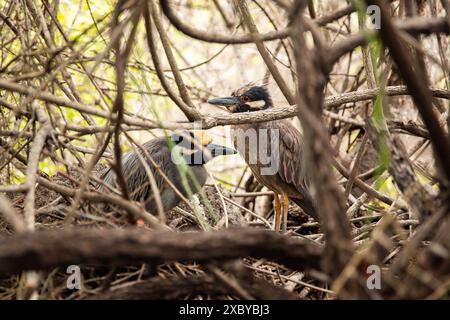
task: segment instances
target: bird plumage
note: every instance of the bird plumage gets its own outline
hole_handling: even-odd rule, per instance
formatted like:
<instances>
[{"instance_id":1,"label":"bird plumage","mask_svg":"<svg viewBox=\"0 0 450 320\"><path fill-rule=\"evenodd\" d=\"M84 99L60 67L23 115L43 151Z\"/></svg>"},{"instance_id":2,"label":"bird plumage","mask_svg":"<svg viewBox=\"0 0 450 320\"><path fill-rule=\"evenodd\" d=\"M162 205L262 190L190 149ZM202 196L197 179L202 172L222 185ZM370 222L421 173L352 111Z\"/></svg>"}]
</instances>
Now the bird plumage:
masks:
<instances>
[{"instance_id":1,"label":"bird plumage","mask_svg":"<svg viewBox=\"0 0 450 320\"><path fill-rule=\"evenodd\" d=\"M304 161L303 142L303 137L299 130L288 120L281 120L233 126L232 135L233 143L236 149L246 161L256 179L263 185L279 194L286 194L309 215L315 219L318 219L309 191L309 181L305 167L301 165ZM253 163L250 160L250 153L263 154L269 156L272 152L277 152L276 158L278 158L278 169L273 175L267 175L261 174L261 169L263 165L260 161ZM239 136L242 132L246 132L249 128L257 131L256 138L257 140L252 143L239 143ZM279 134L278 151L270 147L272 143L270 134L271 130L279 130ZM269 148L266 150L260 150L260 139L267 139Z\"/></svg>"},{"instance_id":2,"label":"bird plumage","mask_svg":"<svg viewBox=\"0 0 450 320\"><path fill-rule=\"evenodd\" d=\"M187 189L183 183L183 178L179 168L172 158L172 151L169 147L168 138L164 137L158 137L143 144L140 153L155 179L155 183L159 191L164 211L168 211L177 205L182 200L178 193L174 191L171 185L175 186L181 194L185 197L198 192L201 187L205 184L208 176L204 164L215 156L221 155L219 151L223 151L223 154L233 154L234 150L217 145L209 144L209 141L203 143L213 146L210 155L201 155L200 163L192 157L198 152L205 152L201 147L207 148L207 146L201 146L200 142L196 140L196 144L192 143L183 144L186 152L184 155L186 164L192 173L185 175L188 187ZM154 195L146 169L137 153L133 151L125 154L122 158L122 168L130 200L137 201L144 203L147 211L155 214L157 210ZM99 174L104 183L117 189L116 174L112 168L107 168ZM106 191L107 187L101 186L100 191Z\"/></svg>"},{"instance_id":3,"label":"bird plumage","mask_svg":"<svg viewBox=\"0 0 450 320\"><path fill-rule=\"evenodd\" d=\"M287 206L287 198L291 198L296 203L309 215L317 220L318 218L312 198L309 192L309 177L312 173L307 171L304 165L304 148L303 137L299 130L288 120L280 120L232 126L232 134L235 147L244 158L258 181L263 185L286 198L283 205ZM272 107L272 100L266 88L258 86L247 85L234 91L231 96L208 100L210 104L225 106L231 113L252 112L262 110ZM259 156L277 152L275 159L277 167L275 172L267 174L263 173L264 165L261 161L250 161L255 154ZM261 150L260 140L265 138L267 150ZM245 135L256 137L254 141L242 141ZM272 141L273 137L269 132L278 132L278 141ZM276 194L276 205L278 199Z\"/></svg>"}]
</instances>

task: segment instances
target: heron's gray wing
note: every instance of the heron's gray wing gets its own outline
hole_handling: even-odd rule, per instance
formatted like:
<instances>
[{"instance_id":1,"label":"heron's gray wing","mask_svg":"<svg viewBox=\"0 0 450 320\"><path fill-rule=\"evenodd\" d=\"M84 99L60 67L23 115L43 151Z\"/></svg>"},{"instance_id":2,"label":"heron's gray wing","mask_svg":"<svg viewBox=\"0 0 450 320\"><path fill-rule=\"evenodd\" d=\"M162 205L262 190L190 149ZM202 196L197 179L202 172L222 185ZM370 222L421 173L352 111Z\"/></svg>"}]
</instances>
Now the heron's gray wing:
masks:
<instances>
[{"instance_id":1,"label":"heron's gray wing","mask_svg":"<svg viewBox=\"0 0 450 320\"><path fill-rule=\"evenodd\" d=\"M141 201L149 197L152 192L148 177L145 169L141 162L141 160L135 152L130 152L122 155L122 169L125 180L127 184L129 195L132 200ZM154 174L157 187L162 189L164 182L160 174L154 167L151 161L148 159L146 154L150 155L155 163L164 171L163 164L164 166L165 161L164 157L170 153L164 139L155 139L141 145L146 152L140 152L144 160L148 165L150 169ZM107 184L113 187L117 187L116 174L112 168L107 168L100 173L100 178Z\"/></svg>"},{"instance_id":2,"label":"heron's gray wing","mask_svg":"<svg viewBox=\"0 0 450 320\"><path fill-rule=\"evenodd\" d=\"M307 189L307 183L305 175L306 170L302 165L304 161L303 145L304 146L302 135L296 127L287 120L279 121L279 123L275 125L280 129L279 136L279 168L278 173L282 181L295 187L301 194L308 194Z\"/></svg>"},{"instance_id":3,"label":"heron's gray wing","mask_svg":"<svg viewBox=\"0 0 450 320\"><path fill-rule=\"evenodd\" d=\"M102 169L97 173L97 177L102 180L107 184L111 184L113 177L112 168L110 167L106 167Z\"/></svg>"},{"instance_id":4,"label":"heron's gray wing","mask_svg":"<svg viewBox=\"0 0 450 320\"><path fill-rule=\"evenodd\" d=\"M288 120L282 120L274 124L280 130L279 135L279 160L278 177L284 182L290 185L298 192L298 196L295 202L309 215L315 218L317 217L314 207L312 199L308 190L309 188L309 183L307 175L307 171L304 165L304 146L303 137L300 131Z\"/></svg>"},{"instance_id":5,"label":"heron's gray wing","mask_svg":"<svg viewBox=\"0 0 450 320\"><path fill-rule=\"evenodd\" d=\"M146 170L137 154L135 152L131 152L123 157L123 169L129 190L130 196L133 200L143 201L151 197L153 193ZM166 139L155 139L143 144L142 147L146 152L140 152L142 158L148 166L154 176L156 185L160 191L164 185L164 180L159 172L152 163L153 162L164 172L165 170L164 166L168 159L166 158L171 155L165 140ZM148 158L149 155L153 161Z\"/></svg>"}]
</instances>

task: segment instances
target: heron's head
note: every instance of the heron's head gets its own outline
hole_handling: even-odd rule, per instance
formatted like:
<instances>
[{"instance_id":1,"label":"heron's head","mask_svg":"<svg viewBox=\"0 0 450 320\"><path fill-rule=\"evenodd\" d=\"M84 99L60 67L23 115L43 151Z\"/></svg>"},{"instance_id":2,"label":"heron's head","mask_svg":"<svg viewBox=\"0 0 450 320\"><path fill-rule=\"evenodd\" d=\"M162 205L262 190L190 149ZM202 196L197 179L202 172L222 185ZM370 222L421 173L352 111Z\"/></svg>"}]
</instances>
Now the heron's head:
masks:
<instances>
[{"instance_id":1,"label":"heron's head","mask_svg":"<svg viewBox=\"0 0 450 320\"><path fill-rule=\"evenodd\" d=\"M231 113L250 112L255 111L264 110L272 106L272 100L266 88L259 86L252 86L250 87L245 87L237 90L230 95L232 96L225 97L215 98L208 101L209 104L216 105L225 106Z\"/></svg>"},{"instance_id":2,"label":"heron's head","mask_svg":"<svg viewBox=\"0 0 450 320\"><path fill-rule=\"evenodd\" d=\"M171 150L183 156L187 164L192 165L202 165L216 157L219 156L236 154L236 151L232 148L212 143L212 137L202 130L194 130L190 131L177 131L169 137L176 147Z\"/></svg>"}]
</instances>

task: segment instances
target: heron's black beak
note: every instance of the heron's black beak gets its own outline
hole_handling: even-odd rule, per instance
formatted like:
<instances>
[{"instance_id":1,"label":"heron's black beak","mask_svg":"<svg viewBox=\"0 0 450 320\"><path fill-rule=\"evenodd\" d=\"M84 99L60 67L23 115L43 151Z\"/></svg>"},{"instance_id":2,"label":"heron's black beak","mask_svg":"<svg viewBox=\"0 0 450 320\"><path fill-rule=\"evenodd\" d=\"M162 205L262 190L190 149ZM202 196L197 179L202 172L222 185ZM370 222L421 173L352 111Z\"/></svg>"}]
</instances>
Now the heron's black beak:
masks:
<instances>
[{"instance_id":1,"label":"heron's black beak","mask_svg":"<svg viewBox=\"0 0 450 320\"><path fill-rule=\"evenodd\" d=\"M237 97L232 96L228 97L224 97L216 98L208 100L208 103L214 105L218 105L228 107L234 106L240 104L240 99Z\"/></svg>"},{"instance_id":2,"label":"heron's black beak","mask_svg":"<svg viewBox=\"0 0 450 320\"><path fill-rule=\"evenodd\" d=\"M207 145L206 144L206 149L210 152L212 157L214 157L226 155L232 155L238 153L233 148L229 148L221 145L211 143Z\"/></svg>"}]
</instances>

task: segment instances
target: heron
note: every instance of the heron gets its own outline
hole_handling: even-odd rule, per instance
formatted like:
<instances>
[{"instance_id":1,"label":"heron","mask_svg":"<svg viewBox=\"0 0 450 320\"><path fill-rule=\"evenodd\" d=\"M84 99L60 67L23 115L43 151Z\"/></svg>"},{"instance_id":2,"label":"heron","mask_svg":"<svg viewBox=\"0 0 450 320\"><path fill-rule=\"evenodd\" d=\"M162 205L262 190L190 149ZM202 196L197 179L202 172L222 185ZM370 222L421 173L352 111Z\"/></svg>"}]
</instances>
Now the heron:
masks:
<instances>
[{"instance_id":1,"label":"heron","mask_svg":"<svg viewBox=\"0 0 450 320\"><path fill-rule=\"evenodd\" d=\"M252 123L246 124L232 125L232 137L235 148L247 163L256 179L263 185L274 192L275 225L274 229L280 232L281 217L283 217L283 232L286 232L289 201L290 198L308 215L319 221L317 213L309 190L311 173L303 165L305 155L303 137L300 131L287 119ZM265 110L273 107L272 99L268 91L264 86L247 85L235 91L230 96L211 99L207 102L212 105L224 106L230 113L244 113ZM261 156L268 154L273 161L270 165L277 170L267 170L267 161L262 161Z\"/></svg>"},{"instance_id":2,"label":"heron","mask_svg":"<svg viewBox=\"0 0 450 320\"><path fill-rule=\"evenodd\" d=\"M217 156L236 154L235 149L212 143L212 139L204 130L195 130L193 131L178 131L167 137L163 136L155 138L143 144L139 154L134 151L124 154L122 158L122 172L126 185L129 199L144 203L146 210L151 213L157 213L157 205L155 201L154 194L147 170L150 169L159 192L164 212L168 211L177 206L182 200L180 194L186 198L197 192L205 184L208 175L204 165ZM117 189L117 176L110 166L100 173L100 177L106 185ZM192 173L185 175L184 184L180 168L184 164ZM102 185L101 190L108 189ZM144 159L147 166L142 163ZM173 189L177 188L178 192Z\"/></svg>"}]
</instances>

